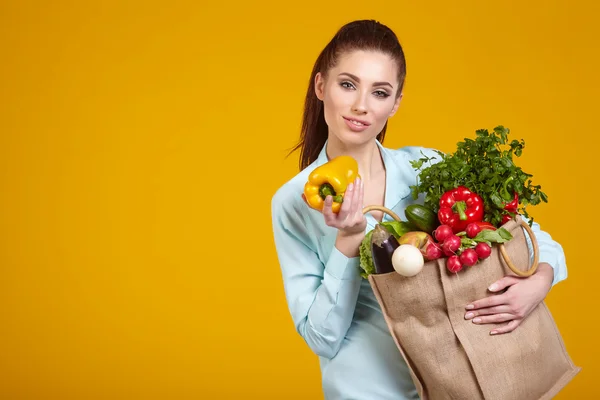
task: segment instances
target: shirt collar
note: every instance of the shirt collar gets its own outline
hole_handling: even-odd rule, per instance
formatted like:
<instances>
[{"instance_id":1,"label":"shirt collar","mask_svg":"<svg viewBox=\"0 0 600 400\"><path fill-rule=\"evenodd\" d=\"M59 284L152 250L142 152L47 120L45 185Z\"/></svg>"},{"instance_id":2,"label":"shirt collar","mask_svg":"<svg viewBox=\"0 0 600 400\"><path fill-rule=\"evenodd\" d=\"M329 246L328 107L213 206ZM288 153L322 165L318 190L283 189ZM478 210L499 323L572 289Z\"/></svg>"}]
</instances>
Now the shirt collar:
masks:
<instances>
[{"instance_id":1,"label":"shirt collar","mask_svg":"<svg viewBox=\"0 0 600 400\"><path fill-rule=\"evenodd\" d=\"M386 171L386 189L384 202L384 206L391 210L397 206L399 202L407 197L411 194L410 188L406 182L404 170L398 165L398 161L393 155L391 151L383 146L377 139L376 143L380 151ZM326 153L327 141L326 141L316 161L316 166L324 164L329 161ZM390 221L394 219L386 213L383 218L384 221Z\"/></svg>"}]
</instances>

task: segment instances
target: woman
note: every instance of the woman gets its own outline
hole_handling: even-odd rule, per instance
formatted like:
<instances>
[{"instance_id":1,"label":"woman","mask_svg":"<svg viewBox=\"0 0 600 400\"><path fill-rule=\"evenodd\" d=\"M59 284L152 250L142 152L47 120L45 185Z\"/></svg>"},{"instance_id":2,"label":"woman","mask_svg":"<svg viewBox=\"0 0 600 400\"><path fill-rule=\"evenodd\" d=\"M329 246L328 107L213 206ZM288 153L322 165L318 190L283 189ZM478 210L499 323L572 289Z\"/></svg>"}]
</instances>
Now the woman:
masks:
<instances>
[{"instance_id":1,"label":"woman","mask_svg":"<svg viewBox=\"0 0 600 400\"><path fill-rule=\"evenodd\" d=\"M408 161L420 158L421 154L434 155L432 149L409 147L392 150L382 146L388 120L399 108L406 71L404 52L396 36L389 28L375 21L354 21L341 28L318 57L313 69L306 98L301 140L296 149L300 148L300 172L277 191L272 200L272 215L275 243L281 267L286 297L296 329L312 350L319 356L325 399L413 399L418 397L407 368L390 334L368 281L360 278L358 248L366 232L388 216L377 213L362 214L362 205L382 205L400 214L413 201L409 186L415 182L416 172ZM543 300L553 284L567 278L563 249L534 223L533 228L540 246L540 262L537 273L527 279L506 277L490 286L491 291L508 290L503 294L465 304L465 318L477 323L507 322L493 333L501 334L514 330L533 308ZM301 196L309 174L313 169L340 155L350 155L357 160L361 177L348 188L339 214L333 213L331 196L327 197L322 213L310 208Z\"/></svg>"}]
</instances>

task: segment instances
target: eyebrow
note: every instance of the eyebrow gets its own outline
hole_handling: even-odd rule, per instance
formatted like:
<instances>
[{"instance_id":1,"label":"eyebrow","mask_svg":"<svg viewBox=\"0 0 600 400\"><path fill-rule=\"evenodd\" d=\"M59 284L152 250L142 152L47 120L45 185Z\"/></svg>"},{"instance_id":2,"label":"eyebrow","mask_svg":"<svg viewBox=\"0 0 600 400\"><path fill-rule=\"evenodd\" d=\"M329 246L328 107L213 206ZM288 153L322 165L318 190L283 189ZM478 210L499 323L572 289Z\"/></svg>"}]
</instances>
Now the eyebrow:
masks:
<instances>
[{"instance_id":1,"label":"eyebrow","mask_svg":"<svg viewBox=\"0 0 600 400\"><path fill-rule=\"evenodd\" d=\"M341 77L341 75L345 75L353 79L358 82L360 82L360 79L356 76L350 73L344 72L339 74ZM376 82L372 85L377 86L388 86L393 89L393 86L388 82Z\"/></svg>"}]
</instances>

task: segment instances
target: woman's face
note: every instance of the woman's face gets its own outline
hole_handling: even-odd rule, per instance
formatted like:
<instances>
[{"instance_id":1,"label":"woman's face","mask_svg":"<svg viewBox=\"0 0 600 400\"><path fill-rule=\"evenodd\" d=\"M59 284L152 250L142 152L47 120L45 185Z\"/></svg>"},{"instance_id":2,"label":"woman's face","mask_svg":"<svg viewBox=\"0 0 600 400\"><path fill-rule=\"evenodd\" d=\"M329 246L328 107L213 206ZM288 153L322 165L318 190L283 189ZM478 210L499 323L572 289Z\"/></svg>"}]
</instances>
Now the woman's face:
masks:
<instances>
[{"instance_id":1,"label":"woman's face","mask_svg":"<svg viewBox=\"0 0 600 400\"><path fill-rule=\"evenodd\" d=\"M336 66L330 69L326 77L319 73L315 76L315 88L317 97L324 102L324 113L330 136L334 135L342 143L352 146L366 143L377 137L385 125L389 117L394 115L399 105L401 96L396 97L399 85L397 78L397 67L392 58L385 54L375 51L354 51L345 54L340 57Z\"/></svg>"}]
</instances>

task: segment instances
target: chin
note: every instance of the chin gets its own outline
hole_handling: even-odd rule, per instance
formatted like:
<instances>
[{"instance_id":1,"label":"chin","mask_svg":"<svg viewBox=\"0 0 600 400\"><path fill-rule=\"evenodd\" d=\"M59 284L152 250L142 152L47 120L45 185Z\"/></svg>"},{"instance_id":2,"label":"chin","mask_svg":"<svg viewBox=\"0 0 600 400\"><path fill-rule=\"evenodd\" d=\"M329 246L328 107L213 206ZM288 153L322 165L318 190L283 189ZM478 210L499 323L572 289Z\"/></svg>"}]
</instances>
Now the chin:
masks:
<instances>
[{"instance_id":1,"label":"chin","mask_svg":"<svg viewBox=\"0 0 600 400\"><path fill-rule=\"evenodd\" d=\"M369 142L378 135L372 135L369 131L357 132L352 131L345 127L339 131L340 133L336 135L341 142L345 144L352 145L361 145Z\"/></svg>"}]
</instances>

